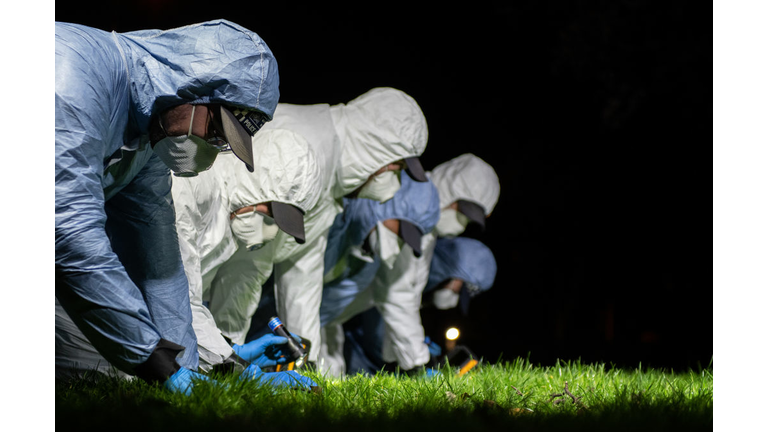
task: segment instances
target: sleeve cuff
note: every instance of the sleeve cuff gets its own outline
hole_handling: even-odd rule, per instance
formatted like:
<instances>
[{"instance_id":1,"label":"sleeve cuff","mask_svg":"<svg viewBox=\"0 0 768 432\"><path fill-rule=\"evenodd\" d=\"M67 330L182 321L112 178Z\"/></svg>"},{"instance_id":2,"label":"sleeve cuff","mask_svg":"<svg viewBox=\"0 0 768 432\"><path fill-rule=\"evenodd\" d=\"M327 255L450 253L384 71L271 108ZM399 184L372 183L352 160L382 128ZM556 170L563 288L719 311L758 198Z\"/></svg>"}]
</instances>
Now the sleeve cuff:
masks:
<instances>
[{"instance_id":1,"label":"sleeve cuff","mask_svg":"<svg viewBox=\"0 0 768 432\"><path fill-rule=\"evenodd\" d=\"M137 366L134 371L136 376L150 383L159 382L164 382L177 371L181 368L175 359L177 355L186 348L161 338L153 351L145 362Z\"/></svg>"}]
</instances>

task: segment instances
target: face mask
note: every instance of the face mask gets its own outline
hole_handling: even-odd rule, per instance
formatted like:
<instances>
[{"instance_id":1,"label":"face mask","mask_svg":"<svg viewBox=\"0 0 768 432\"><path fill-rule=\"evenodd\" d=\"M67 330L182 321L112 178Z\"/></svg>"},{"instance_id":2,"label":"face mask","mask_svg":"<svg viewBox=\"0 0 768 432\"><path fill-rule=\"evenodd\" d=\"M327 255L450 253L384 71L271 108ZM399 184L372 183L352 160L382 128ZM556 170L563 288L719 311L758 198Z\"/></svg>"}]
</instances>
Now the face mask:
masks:
<instances>
[{"instance_id":1,"label":"face mask","mask_svg":"<svg viewBox=\"0 0 768 432\"><path fill-rule=\"evenodd\" d=\"M184 177L190 177L195 176L200 172L207 170L211 167L220 151L206 142L206 140L200 137L191 134L195 110L195 106L193 105L188 134L186 135L169 137L167 136L155 144L153 150L158 156L171 170L175 176Z\"/></svg>"},{"instance_id":2,"label":"face mask","mask_svg":"<svg viewBox=\"0 0 768 432\"><path fill-rule=\"evenodd\" d=\"M454 293L451 289L443 288L435 291L432 298L433 305L438 309L445 310L453 308L457 306L459 301L459 293Z\"/></svg>"},{"instance_id":3,"label":"face mask","mask_svg":"<svg viewBox=\"0 0 768 432\"><path fill-rule=\"evenodd\" d=\"M253 251L260 249L267 243L274 239L278 233L279 229L273 218L254 211L241 214L236 214L231 223L232 232L237 239L244 244L248 250Z\"/></svg>"},{"instance_id":4,"label":"face mask","mask_svg":"<svg viewBox=\"0 0 768 432\"><path fill-rule=\"evenodd\" d=\"M392 198L401 186L399 176L400 170L395 171L387 171L375 176L366 183L360 190L357 196L359 198L364 198L376 200L382 203Z\"/></svg>"},{"instance_id":5,"label":"face mask","mask_svg":"<svg viewBox=\"0 0 768 432\"><path fill-rule=\"evenodd\" d=\"M387 268L392 269L404 242L399 236L387 228L379 221L376 228L369 236L368 240L372 250L376 253Z\"/></svg>"},{"instance_id":6,"label":"face mask","mask_svg":"<svg viewBox=\"0 0 768 432\"><path fill-rule=\"evenodd\" d=\"M459 235L464 232L470 220L463 214L453 209L448 208L441 211L440 218L435 228L435 229L439 237L454 237Z\"/></svg>"}]
</instances>

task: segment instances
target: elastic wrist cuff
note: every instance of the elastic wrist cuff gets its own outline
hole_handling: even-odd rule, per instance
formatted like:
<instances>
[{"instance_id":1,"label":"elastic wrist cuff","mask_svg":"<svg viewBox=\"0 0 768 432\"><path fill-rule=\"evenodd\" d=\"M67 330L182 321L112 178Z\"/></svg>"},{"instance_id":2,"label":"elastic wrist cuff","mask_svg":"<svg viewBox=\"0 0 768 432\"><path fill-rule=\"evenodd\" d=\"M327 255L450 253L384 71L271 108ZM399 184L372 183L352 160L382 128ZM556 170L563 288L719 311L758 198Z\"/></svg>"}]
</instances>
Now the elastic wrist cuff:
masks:
<instances>
[{"instance_id":1,"label":"elastic wrist cuff","mask_svg":"<svg viewBox=\"0 0 768 432\"><path fill-rule=\"evenodd\" d=\"M238 375L244 371L250 364L244 359L240 357L235 353L232 353L223 363L217 364L212 367L212 370L217 373L226 374L236 374Z\"/></svg>"},{"instance_id":2,"label":"elastic wrist cuff","mask_svg":"<svg viewBox=\"0 0 768 432\"><path fill-rule=\"evenodd\" d=\"M134 371L136 376L150 383L157 382L164 382L181 368L175 359L178 354L185 349L184 347L161 338L153 351L145 362L137 366Z\"/></svg>"}]
</instances>

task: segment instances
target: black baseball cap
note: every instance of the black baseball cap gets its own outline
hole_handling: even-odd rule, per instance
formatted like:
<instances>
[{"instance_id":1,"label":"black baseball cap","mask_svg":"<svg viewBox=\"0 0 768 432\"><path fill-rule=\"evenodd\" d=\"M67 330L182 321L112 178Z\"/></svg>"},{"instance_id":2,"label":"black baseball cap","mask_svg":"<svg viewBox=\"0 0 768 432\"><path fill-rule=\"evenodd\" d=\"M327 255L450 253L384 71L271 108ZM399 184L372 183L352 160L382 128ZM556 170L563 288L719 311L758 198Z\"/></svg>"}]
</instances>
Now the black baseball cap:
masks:
<instances>
[{"instance_id":1,"label":"black baseball cap","mask_svg":"<svg viewBox=\"0 0 768 432\"><path fill-rule=\"evenodd\" d=\"M414 256L418 257L422 256L421 243L422 232L413 224L409 222L404 220L400 220L400 224L399 233L400 237L413 249Z\"/></svg>"},{"instance_id":2,"label":"black baseball cap","mask_svg":"<svg viewBox=\"0 0 768 432\"><path fill-rule=\"evenodd\" d=\"M254 167L252 145L252 138L258 131L268 120L267 116L256 110L249 110L238 108L229 108L219 104L219 117L221 120L222 134L235 155L244 162L249 172L254 172Z\"/></svg>"},{"instance_id":3,"label":"black baseball cap","mask_svg":"<svg viewBox=\"0 0 768 432\"><path fill-rule=\"evenodd\" d=\"M485 212L481 206L473 202L468 201L464 200L457 200L458 211L466 216L473 222L478 224L484 231L486 218Z\"/></svg>"},{"instance_id":4,"label":"black baseball cap","mask_svg":"<svg viewBox=\"0 0 768 432\"><path fill-rule=\"evenodd\" d=\"M406 166L406 171L410 176L410 177L419 182L424 182L428 181L428 179L418 157L409 157L404 159Z\"/></svg>"},{"instance_id":5,"label":"black baseball cap","mask_svg":"<svg viewBox=\"0 0 768 432\"><path fill-rule=\"evenodd\" d=\"M279 228L288 234L294 237L297 243L301 244L305 244L305 235L304 222L303 220L304 214L300 209L293 205L280 202L272 201L271 206L272 216Z\"/></svg>"}]
</instances>

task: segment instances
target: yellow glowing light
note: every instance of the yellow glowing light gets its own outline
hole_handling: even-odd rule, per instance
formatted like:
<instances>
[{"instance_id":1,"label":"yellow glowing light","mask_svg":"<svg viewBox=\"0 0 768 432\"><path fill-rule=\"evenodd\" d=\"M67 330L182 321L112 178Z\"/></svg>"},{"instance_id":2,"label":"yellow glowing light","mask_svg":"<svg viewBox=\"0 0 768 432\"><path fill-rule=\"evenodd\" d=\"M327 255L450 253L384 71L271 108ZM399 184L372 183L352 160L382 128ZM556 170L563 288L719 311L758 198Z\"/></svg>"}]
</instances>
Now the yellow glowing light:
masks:
<instances>
[{"instance_id":1,"label":"yellow glowing light","mask_svg":"<svg viewBox=\"0 0 768 432\"><path fill-rule=\"evenodd\" d=\"M451 328L446 331L446 339L451 340L456 340L459 336L459 330L456 328Z\"/></svg>"}]
</instances>

